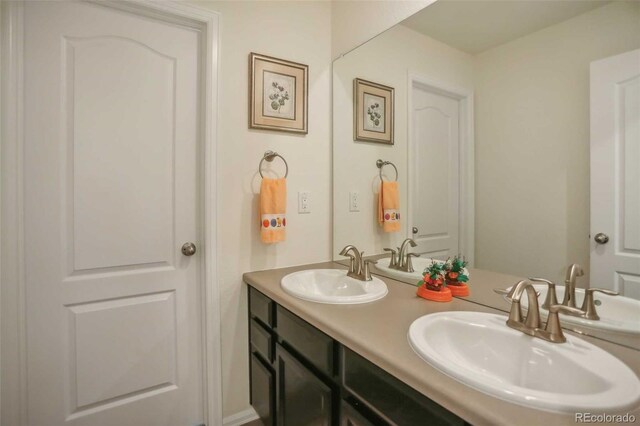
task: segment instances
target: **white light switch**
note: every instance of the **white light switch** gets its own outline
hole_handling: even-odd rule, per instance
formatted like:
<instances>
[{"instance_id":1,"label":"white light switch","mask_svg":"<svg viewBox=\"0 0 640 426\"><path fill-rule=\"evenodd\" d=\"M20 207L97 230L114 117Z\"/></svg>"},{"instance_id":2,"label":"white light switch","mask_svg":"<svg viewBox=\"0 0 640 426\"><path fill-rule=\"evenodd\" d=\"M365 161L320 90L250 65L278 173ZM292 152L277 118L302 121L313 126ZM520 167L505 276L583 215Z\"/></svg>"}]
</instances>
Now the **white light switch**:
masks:
<instances>
[{"instance_id":1,"label":"white light switch","mask_svg":"<svg viewBox=\"0 0 640 426\"><path fill-rule=\"evenodd\" d=\"M349 195L349 211L352 212L358 212L360 211L359 206L359 193L357 192L350 192Z\"/></svg>"},{"instance_id":2,"label":"white light switch","mask_svg":"<svg viewBox=\"0 0 640 426\"><path fill-rule=\"evenodd\" d=\"M298 213L311 213L311 201L310 192L308 191L300 191L302 192L298 192Z\"/></svg>"}]
</instances>

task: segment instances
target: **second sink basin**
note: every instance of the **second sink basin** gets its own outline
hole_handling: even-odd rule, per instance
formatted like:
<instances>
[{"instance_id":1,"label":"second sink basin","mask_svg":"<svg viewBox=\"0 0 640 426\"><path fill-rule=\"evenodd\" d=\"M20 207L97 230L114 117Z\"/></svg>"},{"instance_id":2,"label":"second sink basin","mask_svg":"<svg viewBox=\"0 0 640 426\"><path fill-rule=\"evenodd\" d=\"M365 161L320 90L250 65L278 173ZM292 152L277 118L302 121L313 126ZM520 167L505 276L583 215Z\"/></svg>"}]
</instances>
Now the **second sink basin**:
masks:
<instances>
[{"instance_id":1,"label":"second sink basin","mask_svg":"<svg viewBox=\"0 0 640 426\"><path fill-rule=\"evenodd\" d=\"M505 324L506 316L474 312L441 312L420 317L411 324L408 335L409 343L416 353L435 368L455 379L484 393L518 404L548 411L571 413L588 411L623 410L636 406L640 400L640 381L633 371L622 362L604 350L579 338L566 335L567 343L555 344L532 337L510 328Z\"/></svg>"},{"instance_id":2,"label":"second sink basin","mask_svg":"<svg viewBox=\"0 0 640 426\"><path fill-rule=\"evenodd\" d=\"M284 277L281 281L281 286L286 293L301 299L320 303L335 304L355 304L371 302L383 298L388 292L387 286L383 281L375 277L370 281L361 281L347 276L346 271L338 269L315 269L296 272Z\"/></svg>"}]
</instances>

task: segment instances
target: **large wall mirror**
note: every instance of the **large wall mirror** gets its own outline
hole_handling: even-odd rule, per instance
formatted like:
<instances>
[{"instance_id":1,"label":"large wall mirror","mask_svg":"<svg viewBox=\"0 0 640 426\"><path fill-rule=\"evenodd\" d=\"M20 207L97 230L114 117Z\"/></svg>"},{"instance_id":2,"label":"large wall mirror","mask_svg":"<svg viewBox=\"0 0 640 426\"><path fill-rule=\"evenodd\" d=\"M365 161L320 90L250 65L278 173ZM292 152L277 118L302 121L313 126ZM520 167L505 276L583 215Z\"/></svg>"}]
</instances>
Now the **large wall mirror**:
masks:
<instances>
[{"instance_id":1,"label":"large wall mirror","mask_svg":"<svg viewBox=\"0 0 640 426\"><path fill-rule=\"evenodd\" d=\"M333 62L334 254L350 243L371 256L386 256L409 236L418 244L411 250L422 255L414 261L417 271L430 259L445 259L461 253L473 268L519 277L541 277L563 284L568 265L579 264L585 274L578 279L578 287L601 287L620 292L615 306L625 321L638 323L635 336L622 342L640 348L640 305L622 303L640 299L640 46L640 3L631 1L438 1ZM397 180L398 200L395 210L400 230L389 232L379 224L380 175L385 180ZM357 123L369 123L368 134L392 134L392 140L360 140L353 130ZM508 310L508 304L497 295L489 297L472 292L469 300ZM392 90L392 96L355 87L356 78ZM415 285L417 280L412 274L391 276ZM377 272L385 275L384 259L379 260ZM604 304L615 297L600 295L598 301Z\"/></svg>"}]
</instances>

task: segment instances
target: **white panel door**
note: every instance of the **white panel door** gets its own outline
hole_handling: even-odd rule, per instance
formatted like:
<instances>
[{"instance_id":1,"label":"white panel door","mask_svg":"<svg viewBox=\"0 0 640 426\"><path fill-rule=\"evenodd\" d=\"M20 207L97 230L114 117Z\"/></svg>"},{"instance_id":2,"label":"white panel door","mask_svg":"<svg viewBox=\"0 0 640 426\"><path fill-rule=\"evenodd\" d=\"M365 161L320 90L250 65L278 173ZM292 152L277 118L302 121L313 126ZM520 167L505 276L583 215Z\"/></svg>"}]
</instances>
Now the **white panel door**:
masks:
<instances>
[{"instance_id":1,"label":"white panel door","mask_svg":"<svg viewBox=\"0 0 640 426\"><path fill-rule=\"evenodd\" d=\"M640 49L591 63L591 282L591 286L609 288L633 298L640 299Z\"/></svg>"},{"instance_id":2,"label":"white panel door","mask_svg":"<svg viewBox=\"0 0 640 426\"><path fill-rule=\"evenodd\" d=\"M188 258L180 252L184 242L200 243L199 226L199 52L202 41L199 31L100 5L74 2L25 2L24 112L25 116L24 187L27 330L27 412L30 425L189 425L203 422L203 391L200 286L202 260L198 253Z\"/></svg>"},{"instance_id":3,"label":"white panel door","mask_svg":"<svg viewBox=\"0 0 640 426\"><path fill-rule=\"evenodd\" d=\"M411 203L410 224L413 229L413 237L418 245L414 251L425 254L429 257L445 258L459 254L459 194L460 188L459 159L460 142L459 121L459 100L435 92L414 82L412 88L412 123L409 159L411 163L410 190Z\"/></svg>"}]
</instances>

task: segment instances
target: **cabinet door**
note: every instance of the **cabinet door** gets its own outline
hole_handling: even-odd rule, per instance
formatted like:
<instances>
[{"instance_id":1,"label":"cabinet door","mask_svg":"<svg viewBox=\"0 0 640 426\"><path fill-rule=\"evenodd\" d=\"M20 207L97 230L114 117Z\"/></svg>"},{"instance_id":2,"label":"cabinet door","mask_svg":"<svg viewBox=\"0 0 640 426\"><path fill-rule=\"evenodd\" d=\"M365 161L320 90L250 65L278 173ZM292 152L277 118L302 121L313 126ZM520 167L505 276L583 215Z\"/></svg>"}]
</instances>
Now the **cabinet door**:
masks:
<instances>
[{"instance_id":1,"label":"cabinet door","mask_svg":"<svg viewBox=\"0 0 640 426\"><path fill-rule=\"evenodd\" d=\"M251 355L251 404L259 416L263 424L267 426L274 426L274 380L273 373L254 352Z\"/></svg>"},{"instance_id":2,"label":"cabinet door","mask_svg":"<svg viewBox=\"0 0 640 426\"><path fill-rule=\"evenodd\" d=\"M332 418L332 389L297 360L291 354L278 344L276 348L277 410L278 426L297 426L301 425L316 426L330 426Z\"/></svg>"}]
</instances>

